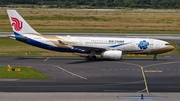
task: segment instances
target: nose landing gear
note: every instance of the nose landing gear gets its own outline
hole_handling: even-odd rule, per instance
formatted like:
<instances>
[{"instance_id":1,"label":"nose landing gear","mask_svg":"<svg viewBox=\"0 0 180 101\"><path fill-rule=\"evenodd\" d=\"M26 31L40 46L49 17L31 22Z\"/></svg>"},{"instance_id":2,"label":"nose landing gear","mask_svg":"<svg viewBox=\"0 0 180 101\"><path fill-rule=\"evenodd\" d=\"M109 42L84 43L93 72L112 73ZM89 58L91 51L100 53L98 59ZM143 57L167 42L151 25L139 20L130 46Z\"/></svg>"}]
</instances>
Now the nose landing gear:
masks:
<instances>
[{"instance_id":1,"label":"nose landing gear","mask_svg":"<svg viewBox=\"0 0 180 101\"><path fill-rule=\"evenodd\" d=\"M155 54L153 58L154 61L158 60L157 59L157 54Z\"/></svg>"}]
</instances>

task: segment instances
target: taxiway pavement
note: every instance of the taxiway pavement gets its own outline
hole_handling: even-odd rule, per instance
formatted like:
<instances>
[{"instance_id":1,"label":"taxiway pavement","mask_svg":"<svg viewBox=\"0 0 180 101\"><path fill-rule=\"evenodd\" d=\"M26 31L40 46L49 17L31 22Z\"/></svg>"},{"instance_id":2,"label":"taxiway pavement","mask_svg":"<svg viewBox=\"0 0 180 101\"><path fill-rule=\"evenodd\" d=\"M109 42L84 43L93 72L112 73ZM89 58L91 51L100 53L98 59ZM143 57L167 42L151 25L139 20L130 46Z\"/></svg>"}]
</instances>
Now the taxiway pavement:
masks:
<instances>
[{"instance_id":1,"label":"taxiway pavement","mask_svg":"<svg viewBox=\"0 0 180 101\"><path fill-rule=\"evenodd\" d=\"M47 58L43 57L0 57L0 66L6 66L9 64L12 66L24 66L36 69L36 70L45 74L51 77L51 79L45 80L36 80L32 79L28 80L20 79L0 79L0 92L60 92L58 91L65 92L146 92L146 88L145 81L147 81L147 85L149 92L180 92L179 84L180 86L180 56L176 55L171 55L164 58L159 58L156 62L151 59L137 59L133 58L129 59L123 58L122 60L114 61L99 59L97 61L87 62L83 58L71 57L64 57L60 58L54 57ZM142 74L142 68L145 75L145 80Z\"/></svg>"}]
</instances>

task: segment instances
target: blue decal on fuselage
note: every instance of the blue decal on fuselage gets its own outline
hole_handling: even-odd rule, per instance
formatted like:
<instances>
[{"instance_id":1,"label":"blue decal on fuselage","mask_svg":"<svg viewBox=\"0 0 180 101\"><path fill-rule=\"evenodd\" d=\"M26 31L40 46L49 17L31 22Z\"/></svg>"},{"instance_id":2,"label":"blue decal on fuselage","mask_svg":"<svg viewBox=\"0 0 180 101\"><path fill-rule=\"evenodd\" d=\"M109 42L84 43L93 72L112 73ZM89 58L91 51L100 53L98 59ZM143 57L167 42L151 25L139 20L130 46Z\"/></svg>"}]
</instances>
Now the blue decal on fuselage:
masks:
<instances>
[{"instance_id":1,"label":"blue decal on fuselage","mask_svg":"<svg viewBox=\"0 0 180 101\"><path fill-rule=\"evenodd\" d=\"M143 50L147 49L149 45L149 42L145 41L147 40L143 40L139 42L138 47Z\"/></svg>"},{"instance_id":2,"label":"blue decal on fuselage","mask_svg":"<svg viewBox=\"0 0 180 101\"><path fill-rule=\"evenodd\" d=\"M114 48L125 45L132 43L130 42L128 43L118 44L110 46L108 47L110 48Z\"/></svg>"}]
</instances>

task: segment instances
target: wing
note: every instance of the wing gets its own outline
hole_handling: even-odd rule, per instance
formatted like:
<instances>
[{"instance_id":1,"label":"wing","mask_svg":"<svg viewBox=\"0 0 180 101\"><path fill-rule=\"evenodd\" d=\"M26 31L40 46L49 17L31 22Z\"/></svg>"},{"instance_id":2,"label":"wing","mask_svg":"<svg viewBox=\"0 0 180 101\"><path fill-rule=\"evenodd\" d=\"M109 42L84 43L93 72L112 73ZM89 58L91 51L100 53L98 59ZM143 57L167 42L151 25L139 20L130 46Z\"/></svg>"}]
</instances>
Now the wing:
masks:
<instances>
[{"instance_id":1,"label":"wing","mask_svg":"<svg viewBox=\"0 0 180 101\"><path fill-rule=\"evenodd\" d=\"M95 51L106 50L105 48L101 47L88 46L82 45L74 45L70 46L73 47L75 49L79 49L88 51L93 50Z\"/></svg>"},{"instance_id":2,"label":"wing","mask_svg":"<svg viewBox=\"0 0 180 101\"><path fill-rule=\"evenodd\" d=\"M141 96L117 96L117 98L124 98L137 99L141 99Z\"/></svg>"},{"instance_id":3,"label":"wing","mask_svg":"<svg viewBox=\"0 0 180 101\"><path fill-rule=\"evenodd\" d=\"M72 49L79 49L88 51L92 50L97 51L102 51L100 50L104 51L102 50L108 50L104 47L98 47L100 46L97 47L93 46L81 45L73 44L69 44L65 43L60 40L58 40L59 43L68 47Z\"/></svg>"},{"instance_id":4,"label":"wing","mask_svg":"<svg viewBox=\"0 0 180 101\"><path fill-rule=\"evenodd\" d=\"M137 99L141 99L143 97L139 96L117 96L117 98L124 98ZM148 99L161 98L167 98L167 96L143 96L144 99Z\"/></svg>"},{"instance_id":5,"label":"wing","mask_svg":"<svg viewBox=\"0 0 180 101\"><path fill-rule=\"evenodd\" d=\"M150 99L151 98L167 98L167 96L144 96L144 98Z\"/></svg>"}]
</instances>

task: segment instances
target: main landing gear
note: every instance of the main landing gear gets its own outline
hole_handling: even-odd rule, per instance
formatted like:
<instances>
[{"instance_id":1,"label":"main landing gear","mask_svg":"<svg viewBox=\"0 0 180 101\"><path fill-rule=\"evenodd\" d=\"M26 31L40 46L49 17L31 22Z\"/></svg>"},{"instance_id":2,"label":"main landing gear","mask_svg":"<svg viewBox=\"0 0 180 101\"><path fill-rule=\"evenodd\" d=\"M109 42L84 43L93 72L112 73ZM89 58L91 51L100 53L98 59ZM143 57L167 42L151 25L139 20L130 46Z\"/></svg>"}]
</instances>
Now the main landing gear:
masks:
<instances>
[{"instance_id":1,"label":"main landing gear","mask_svg":"<svg viewBox=\"0 0 180 101\"><path fill-rule=\"evenodd\" d=\"M86 59L86 61L91 61L89 60L95 61L96 60L96 56L87 56Z\"/></svg>"},{"instance_id":2,"label":"main landing gear","mask_svg":"<svg viewBox=\"0 0 180 101\"><path fill-rule=\"evenodd\" d=\"M157 54L155 54L153 58L154 61L158 60L157 59Z\"/></svg>"},{"instance_id":3,"label":"main landing gear","mask_svg":"<svg viewBox=\"0 0 180 101\"><path fill-rule=\"evenodd\" d=\"M85 59L87 60L85 61L91 61L89 60L95 61L96 59L95 53L97 53L95 51L91 51L89 57L88 55Z\"/></svg>"}]
</instances>

